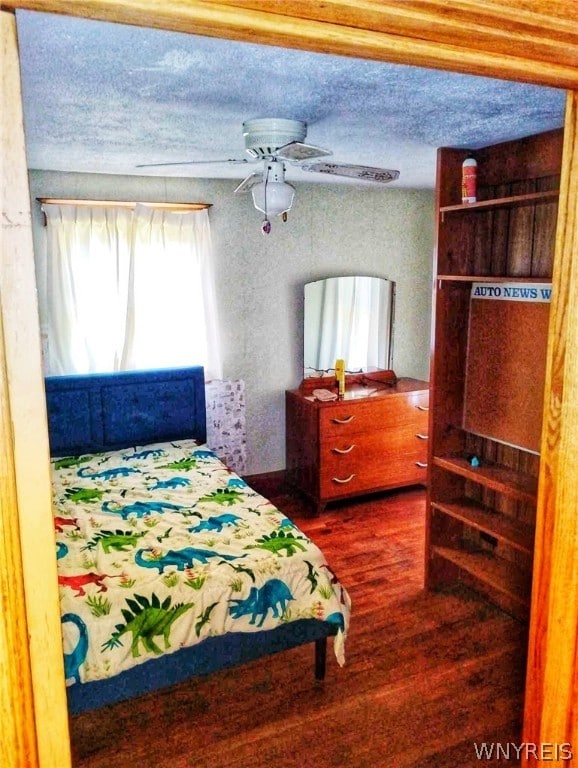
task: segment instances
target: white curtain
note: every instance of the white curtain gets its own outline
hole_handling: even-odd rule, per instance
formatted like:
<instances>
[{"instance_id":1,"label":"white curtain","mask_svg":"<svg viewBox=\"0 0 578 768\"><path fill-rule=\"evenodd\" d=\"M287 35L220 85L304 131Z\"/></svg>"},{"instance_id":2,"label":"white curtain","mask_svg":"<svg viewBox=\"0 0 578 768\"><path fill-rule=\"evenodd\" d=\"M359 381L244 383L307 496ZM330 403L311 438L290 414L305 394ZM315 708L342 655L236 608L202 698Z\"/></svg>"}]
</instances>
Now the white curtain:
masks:
<instances>
[{"instance_id":1,"label":"white curtain","mask_svg":"<svg viewBox=\"0 0 578 768\"><path fill-rule=\"evenodd\" d=\"M341 358L345 360L346 369L350 372L364 371L387 368L389 360L389 346L393 284L388 280L363 276L345 276L319 281L305 285L305 297L307 305L305 337L305 367L314 372L333 370L336 359Z\"/></svg>"},{"instance_id":2,"label":"white curtain","mask_svg":"<svg viewBox=\"0 0 578 768\"><path fill-rule=\"evenodd\" d=\"M208 210L182 212L139 205L134 209L46 204L44 208L47 218L48 237L47 246L47 372L53 374L99 372L204 364L207 379L222 377L217 315L212 270L212 251Z\"/></svg>"}]
</instances>

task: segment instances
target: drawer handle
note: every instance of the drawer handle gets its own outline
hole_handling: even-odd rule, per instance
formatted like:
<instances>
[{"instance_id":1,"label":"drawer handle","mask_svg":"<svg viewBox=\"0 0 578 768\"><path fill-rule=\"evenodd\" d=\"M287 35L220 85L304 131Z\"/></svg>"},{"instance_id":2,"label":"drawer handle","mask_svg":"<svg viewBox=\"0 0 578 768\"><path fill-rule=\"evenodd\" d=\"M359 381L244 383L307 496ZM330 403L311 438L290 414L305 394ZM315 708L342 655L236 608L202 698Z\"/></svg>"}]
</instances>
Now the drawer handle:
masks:
<instances>
[{"instance_id":1,"label":"drawer handle","mask_svg":"<svg viewBox=\"0 0 578 768\"><path fill-rule=\"evenodd\" d=\"M418 439L423 440L427 440L429 436L427 434L423 434L417 433L416 436Z\"/></svg>"},{"instance_id":2,"label":"drawer handle","mask_svg":"<svg viewBox=\"0 0 578 768\"><path fill-rule=\"evenodd\" d=\"M332 448L332 451L338 454L347 454L351 452L354 448L356 444L351 444L350 446L344 449L336 448Z\"/></svg>"},{"instance_id":3,"label":"drawer handle","mask_svg":"<svg viewBox=\"0 0 578 768\"><path fill-rule=\"evenodd\" d=\"M422 468L427 468L428 465L427 462L420 462L418 461L414 463L419 467Z\"/></svg>"},{"instance_id":4,"label":"drawer handle","mask_svg":"<svg viewBox=\"0 0 578 768\"><path fill-rule=\"evenodd\" d=\"M429 411L429 407L427 406L419 405L414 406L419 410L422 411Z\"/></svg>"},{"instance_id":5,"label":"drawer handle","mask_svg":"<svg viewBox=\"0 0 578 768\"><path fill-rule=\"evenodd\" d=\"M349 477L342 479L334 477L332 480L337 483L344 484L349 483L355 476L355 474L351 474Z\"/></svg>"},{"instance_id":6,"label":"drawer handle","mask_svg":"<svg viewBox=\"0 0 578 768\"><path fill-rule=\"evenodd\" d=\"M342 419L335 417L331 420L335 423L340 424L346 424L351 422L355 417L355 415L351 415Z\"/></svg>"}]
</instances>

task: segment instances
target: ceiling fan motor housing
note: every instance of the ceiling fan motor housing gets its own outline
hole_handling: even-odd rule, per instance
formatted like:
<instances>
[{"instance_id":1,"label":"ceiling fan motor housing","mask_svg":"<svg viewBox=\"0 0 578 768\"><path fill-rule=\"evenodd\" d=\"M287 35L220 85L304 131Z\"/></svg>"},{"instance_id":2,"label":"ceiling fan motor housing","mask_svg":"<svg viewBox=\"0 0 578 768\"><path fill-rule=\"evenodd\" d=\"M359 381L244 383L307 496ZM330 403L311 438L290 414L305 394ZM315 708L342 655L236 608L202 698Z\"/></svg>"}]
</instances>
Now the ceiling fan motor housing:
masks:
<instances>
[{"instance_id":1,"label":"ceiling fan motor housing","mask_svg":"<svg viewBox=\"0 0 578 768\"><path fill-rule=\"evenodd\" d=\"M263 158L269 158L273 157L277 149L295 141L303 142L307 133L306 123L296 120L277 118L258 118L248 120L243 123L243 132L246 150L254 157Z\"/></svg>"}]
</instances>

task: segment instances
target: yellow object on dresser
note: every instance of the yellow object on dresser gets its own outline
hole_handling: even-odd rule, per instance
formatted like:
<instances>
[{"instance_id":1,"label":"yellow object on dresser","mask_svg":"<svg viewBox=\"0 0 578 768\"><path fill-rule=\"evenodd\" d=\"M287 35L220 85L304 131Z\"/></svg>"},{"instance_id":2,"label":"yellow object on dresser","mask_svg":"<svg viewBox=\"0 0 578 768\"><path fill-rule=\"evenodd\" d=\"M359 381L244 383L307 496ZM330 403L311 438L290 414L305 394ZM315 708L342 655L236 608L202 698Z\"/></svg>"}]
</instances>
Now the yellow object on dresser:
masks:
<instances>
[{"instance_id":1,"label":"yellow object on dresser","mask_svg":"<svg viewBox=\"0 0 578 768\"><path fill-rule=\"evenodd\" d=\"M339 397L343 397L345 393L345 361L342 359L337 359L335 363L335 372L338 389L338 393Z\"/></svg>"}]
</instances>

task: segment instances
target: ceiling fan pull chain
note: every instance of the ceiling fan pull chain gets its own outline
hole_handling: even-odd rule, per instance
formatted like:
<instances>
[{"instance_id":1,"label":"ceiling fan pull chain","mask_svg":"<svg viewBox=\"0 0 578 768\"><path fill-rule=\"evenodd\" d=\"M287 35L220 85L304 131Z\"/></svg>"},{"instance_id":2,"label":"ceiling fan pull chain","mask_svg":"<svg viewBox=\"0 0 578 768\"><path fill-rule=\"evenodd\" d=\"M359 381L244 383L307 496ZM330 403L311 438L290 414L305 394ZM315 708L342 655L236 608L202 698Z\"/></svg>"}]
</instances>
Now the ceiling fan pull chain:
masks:
<instances>
[{"instance_id":1,"label":"ceiling fan pull chain","mask_svg":"<svg viewBox=\"0 0 578 768\"><path fill-rule=\"evenodd\" d=\"M261 226L261 231L263 235L268 235L271 231L271 223L268 217L268 208L267 189L269 177L269 172L270 168L267 164L263 179L264 187L264 211L265 217L263 222Z\"/></svg>"}]
</instances>

